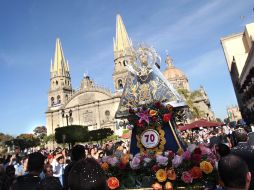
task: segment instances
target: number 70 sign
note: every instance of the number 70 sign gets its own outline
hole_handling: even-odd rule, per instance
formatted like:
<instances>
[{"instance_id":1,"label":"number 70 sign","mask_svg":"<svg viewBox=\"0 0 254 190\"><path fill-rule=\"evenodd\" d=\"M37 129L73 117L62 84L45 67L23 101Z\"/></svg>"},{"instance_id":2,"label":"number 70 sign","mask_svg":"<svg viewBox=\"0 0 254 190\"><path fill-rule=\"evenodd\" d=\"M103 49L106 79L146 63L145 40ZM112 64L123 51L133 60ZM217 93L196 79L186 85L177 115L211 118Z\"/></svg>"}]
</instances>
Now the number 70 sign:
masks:
<instances>
[{"instance_id":1,"label":"number 70 sign","mask_svg":"<svg viewBox=\"0 0 254 190\"><path fill-rule=\"evenodd\" d=\"M144 131L141 135L141 141L142 145L146 148L153 148L157 147L158 143L159 145L160 138L158 137L160 137L158 132L156 130L150 129L148 129Z\"/></svg>"}]
</instances>

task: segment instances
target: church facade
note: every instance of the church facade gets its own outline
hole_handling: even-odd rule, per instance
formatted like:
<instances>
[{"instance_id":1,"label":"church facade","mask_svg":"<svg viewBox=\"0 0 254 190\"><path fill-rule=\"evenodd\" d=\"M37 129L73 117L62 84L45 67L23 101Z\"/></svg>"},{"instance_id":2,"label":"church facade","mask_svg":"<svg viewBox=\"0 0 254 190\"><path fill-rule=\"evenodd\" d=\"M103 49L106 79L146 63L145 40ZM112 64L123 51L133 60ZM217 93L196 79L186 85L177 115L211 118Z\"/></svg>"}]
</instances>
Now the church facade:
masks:
<instances>
[{"instance_id":1,"label":"church facade","mask_svg":"<svg viewBox=\"0 0 254 190\"><path fill-rule=\"evenodd\" d=\"M111 91L95 84L89 76L84 76L80 85L80 88L76 90L72 88L70 71L69 65L64 56L63 49L59 38L56 40L56 44L54 58L53 62L51 63L50 74L50 85L48 93L48 108L46 112L46 126L48 135L53 134L56 128L71 125L79 125L88 126L89 131L102 128L110 128L115 131L117 131L122 122L115 119L115 114L119 105L123 88L128 74L127 64L132 64L134 61L134 57L132 53L132 42L128 35L120 15L117 15L116 24L116 35L113 42L114 50L114 70L112 74L115 92L111 92ZM182 87L189 90L188 80L184 73L178 69L178 72L165 71L164 75L173 85L176 88L182 85ZM169 69L177 70L173 65L172 61L169 56L165 59Z\"/></svg>"}]
</instances>

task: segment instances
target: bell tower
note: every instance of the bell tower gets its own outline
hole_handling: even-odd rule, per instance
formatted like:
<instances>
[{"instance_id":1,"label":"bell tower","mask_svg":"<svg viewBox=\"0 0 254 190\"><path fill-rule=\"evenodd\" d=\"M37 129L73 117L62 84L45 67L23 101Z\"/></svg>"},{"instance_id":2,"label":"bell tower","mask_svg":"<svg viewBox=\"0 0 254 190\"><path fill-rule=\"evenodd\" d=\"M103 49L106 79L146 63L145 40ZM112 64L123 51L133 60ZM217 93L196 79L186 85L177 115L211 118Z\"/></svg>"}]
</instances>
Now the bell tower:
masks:
<instances>
[{"instance_id":1,"label":"bell tower","mask_svg":"<svg viewBox=\"0 0 254 190\"><path fill-rule=\"evenodd\" d=\"M123 89L128 73L128 71L126 67L128 64L132 64L134 61L132 48L132 42L130 38L129 38L122 19L120 15L117 15L116 20L116 35L114 39L113 37L114 55L114 70L113 75L114 87L116 91Z\"/></svg>"},{"instance_id":2,"label":"bell tower","mask_svg":"<svg viewBox=\"0 0 254 190\"><path fill-rule=\"evenodd\" d=\"M56 108L66 103L67 101L71 96L73 91L72 89L71 80L68 62L65 59L60 40L58 37L56 40L55 54L54 57L54 62L51 61L50 76L50 88L48 94L48 107L49 109Z\"/></svg>"}]
</instances>

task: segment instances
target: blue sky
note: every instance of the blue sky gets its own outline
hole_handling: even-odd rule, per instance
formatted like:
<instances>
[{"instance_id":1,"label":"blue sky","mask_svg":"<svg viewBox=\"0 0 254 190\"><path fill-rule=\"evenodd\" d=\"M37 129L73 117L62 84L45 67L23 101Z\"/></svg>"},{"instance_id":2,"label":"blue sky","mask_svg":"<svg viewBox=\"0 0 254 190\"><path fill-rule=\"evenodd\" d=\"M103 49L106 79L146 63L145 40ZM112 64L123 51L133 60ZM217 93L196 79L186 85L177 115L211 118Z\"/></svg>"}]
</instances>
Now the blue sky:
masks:
<instances>
[{"instance_id":1,"label":"blue sky","mask_svg":"<svg viewBox=\"0 0 254 190\"><path fill-rule=\"evenodd\" d=\"M121 0L77 0L73 1L63 0L28 0L24 1L14 0L0 0L0 77L1 91L0 95L1 103L0 131L14 135L30 131L38 125L45 125L45 112L47 108L47 94L49 87L49 77L50 61L54 55L55 41L58 36L61 40L64 53L69 62L73 87L78 88L84 73L87 73L99 84L113 90L112 74L113 68L113 46L112 39L115 34L115 24L116 14L121 14L128 33L134 44L143 42L153 46L158 52L162 58L162 71L165 67L164 61L167 49L174 61L175 66L183 70L189 79L192 91L203 84L209 96L212 107L217 117L224 118L226 114L226 106L236 104L236 100L223 53L220 43L220 38L227 35L243 31L245 23L253 22L254 18L253 8L254 4L252 0L215 0L211 1L191 0L180 0L160 1L148 0L144 1L138 0L131 0L127 1Z\"/></svg>"}]
</instances>

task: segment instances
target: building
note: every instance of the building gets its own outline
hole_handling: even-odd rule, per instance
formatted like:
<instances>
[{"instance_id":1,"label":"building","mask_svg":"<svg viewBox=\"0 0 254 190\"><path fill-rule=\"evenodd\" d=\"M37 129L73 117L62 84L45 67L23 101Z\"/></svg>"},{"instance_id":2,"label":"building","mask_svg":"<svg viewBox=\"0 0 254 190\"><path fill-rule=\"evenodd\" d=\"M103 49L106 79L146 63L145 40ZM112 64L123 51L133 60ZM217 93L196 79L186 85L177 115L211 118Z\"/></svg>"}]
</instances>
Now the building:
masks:
<instances>
[{"instance_id":1,"label":"building","mask_svg":"<svg viewBox=\"0 0 254 190\"><path fill-rule=\"evenodd\" d=\"M118 14L116 25L116 37L114 40L114 65L113 80L115 89L115 93L114 93L107 89L95 84L89 76L84 76L81 82L80 88L75 90L72 88L71 81L70 68L65 58L61 44L60 39L56 40L55 54L53 63L51 63L50 76L50 87L48 93L48 108L46 112L46 124L48 135L54 133L55 128L65 126L71 124L88 126L89 131L101 128L110 128L116 131L118 126L117 121L114 117L120 101L121 94L121 90L124 86L128 71L125 66L131 64L132 58L131 53L132 43L128 36L121 17Z\"/></svg>"},{"instance_id":2,"label":"building","mask_svg":"<svg viewBox=\"0 0 254 190\"><path fill-rule=\"evenodd\" d=\"M48 108L46 112L46 124L48 135L53 134L56 128L69 125L81 125L88 126L89 131L101 128L110 128L117 132L122 123L114 117L120 101L123 87L124 87L128 72L126 65L134 63L133 49L132 42L128 35L120 15L117 15L116 24L116 35L113 40L114 60L114 70L112 75L115 92L113 92L101 86L95 84L95 82L88 76L84 76L81 82L79 89L73 89L71 83L70 67L64 56L63 49L59 38L56 40L55 53L53 62L51 63L50 74L50 85L48 93ZM175 88L182 88L189 89L188 79L182 71L174 67L172 60L168 55L165 62L169 65L164 72L164 76L171 82L172 82ZM205 112L210 118L210 105L208 97L204 90L200 90L203 94L201 99L194 100Z\"/></svg>"},{"instance_id":3,"label":"building","mask_svg":"<svg viewBox=\"0 0 254 190\"><path fill-rule=\"evenodd\" d=\"M231 78L234 89L238 103L243 119L249 124L254 122L254 48L253 44L254 36L254 23L246 24L244 31L240 33L235 34L221 38L221 42Z\"/></svg>"},{"instance_id":4,"label":"building","mask_svg":"<svg viewBox=\"0 0 254 190\"><path fill-rule=\"evenodd\" d=\"M190 89L188 79L182 70L179 69L174 66L172 58L168 55L167 54L165 62L167 65L167 66L163 73L166 79L173 85L175 89L186 89L189 94L194 93L190 91ZM194 96L193 102L194 106L198 108L202 113L203 117L209 120L214 120L216 119L214 113L211 109L211 105L209 99L209 98L204 88L201 86L200 88L194 91L199 96Z\"/></svg>"},{"instance_id":5,"label":"building","mask_svg":"<svg viewBox=\"0 0 254 190\"><path fill-rule=\"evenodd\" d=\"M227 112L228 116L230 122L234 122L233 121L237 122L242 119L241 113L239 107L235 105L236 106L230 106L227 108Z\"/></svg>"}]
</instances>

